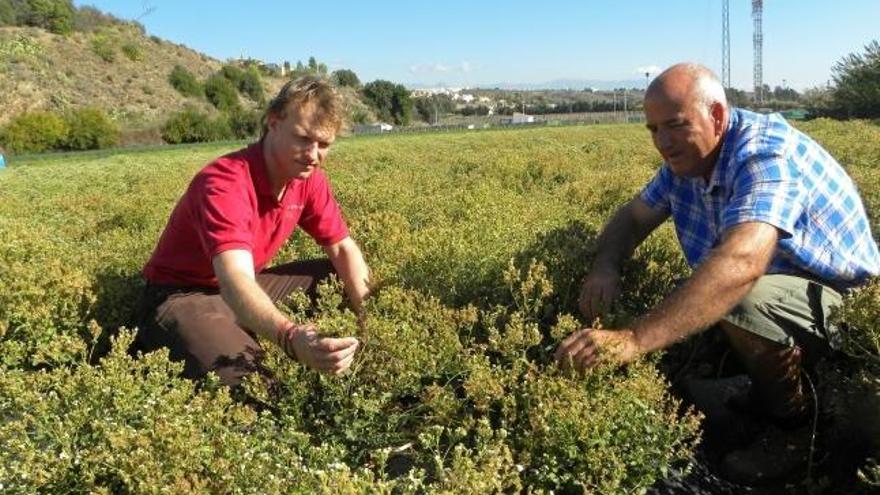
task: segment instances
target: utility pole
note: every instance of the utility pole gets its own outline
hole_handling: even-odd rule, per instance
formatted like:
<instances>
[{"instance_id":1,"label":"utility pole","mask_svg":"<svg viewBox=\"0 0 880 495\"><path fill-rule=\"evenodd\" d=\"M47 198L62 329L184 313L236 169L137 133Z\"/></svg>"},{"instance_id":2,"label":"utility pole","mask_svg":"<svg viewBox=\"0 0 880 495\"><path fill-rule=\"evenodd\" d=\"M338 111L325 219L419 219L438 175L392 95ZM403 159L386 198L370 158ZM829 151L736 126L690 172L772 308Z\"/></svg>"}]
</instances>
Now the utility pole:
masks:
<instances>
[{"instance_id":1,"label":"utility pole","mask_svg":"<svg viewBox=\"0 0 880 495\"><path fill-rule=\"evenodd\" d=\"M612 95L613 93L613 106L614 120L617 121L617 110L616 89L614 89Z\"/></svg>"}]
</instances>

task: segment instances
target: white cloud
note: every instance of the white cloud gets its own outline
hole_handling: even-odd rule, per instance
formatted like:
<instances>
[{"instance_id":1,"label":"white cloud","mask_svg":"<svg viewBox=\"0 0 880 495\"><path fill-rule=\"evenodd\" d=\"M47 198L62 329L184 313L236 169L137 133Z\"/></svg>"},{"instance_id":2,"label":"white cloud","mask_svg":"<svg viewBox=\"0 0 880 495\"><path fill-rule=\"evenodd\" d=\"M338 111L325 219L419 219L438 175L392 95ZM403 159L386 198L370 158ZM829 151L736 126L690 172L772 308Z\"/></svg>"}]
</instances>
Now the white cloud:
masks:
<instances>
[{"instance_id":1,"label":"white cloud","mask_svg":"<svg viewBox=\"0 0 880 495\"><path fill-rule=\"evenodd\" d=\"M655 74L661 72L661 68L655 65L645 66L637 67L635 70L636 73L644 75L646 73Z\"/></svg>"},{"instance_id":2,"label":"white cloud","mask_svg":"<svg viewBox=\"0 0 880 495\"><path fill-rule=\"evenodd\" d=\"M409 72L413 74L421 74L426 75L435 74L468 73L473 69L468 61L464 61L458 64L451 65L439 62L420 64L414 64L409 67Z\"/></svg>"}]
</instances>

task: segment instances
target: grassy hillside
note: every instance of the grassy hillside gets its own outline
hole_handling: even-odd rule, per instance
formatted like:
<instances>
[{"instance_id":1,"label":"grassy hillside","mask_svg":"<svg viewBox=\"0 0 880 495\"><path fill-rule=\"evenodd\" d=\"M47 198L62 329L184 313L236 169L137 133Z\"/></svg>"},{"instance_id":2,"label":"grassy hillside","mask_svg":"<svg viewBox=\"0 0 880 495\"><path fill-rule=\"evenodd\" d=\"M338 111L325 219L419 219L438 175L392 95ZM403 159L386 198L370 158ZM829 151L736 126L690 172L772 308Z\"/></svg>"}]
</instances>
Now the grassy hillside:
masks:
<instances>
[{"instance_id":1,"label":"grassy hillside","mask_svg":"<svg viewBox=\"0 0 880 495\"><path fill-rule=\"evenodd\" d=\"M201 82L219 70L224 63L184 46L144 34L139 25L115 20L91 31L76 31L62 36L36 27L0 27L0 127L22 113L40 110L62 111L73 108L96 107L105 110L123 130L122 145L134 142L160 142L158 128L170 114L188 105L213 115L218 112L203 98L186 97L172 87L168 76L176 65L184 67ZM372 113L361 100L356 91L350 88L340 88L349 114L363 115L372 120ZM275 94L287 79L263 74L262 84L267 98ZM239 104L246 109L261 109L261 104L239 94Z\"/></svg>"},{"instance_id":2,"label":"grassy hillside","mask_svg":"<svg viewBox=\"0 0 880 495\"><path fill-rule=\"evenodd\" d=\"M351 228L383 286L369 306L369 323L353 373L337 379L309 373L269 346L268 365L279 379L272 387L255 380L248 391L259 412L234 400L212 379L198 386L175 377L179 369L161 352L134 360L125 353L130 337L118 327L133 325L132 313L141 283L139 274L173 206L195 171L230 146L205 146L95 157L86 155L8 168L0 177L0 355L0 483L8 492L210 493L639 493L682 467L699 435L696 415L680 410L653 358L621 370L599 369L583 378L560 374L548 356L561 337L582 323L573 318L577 288L591 258L597 231L616 207L637 192L656 168L657 155L641 125L576 127L342 139L334 147L326 166ZM687 271L669 225L651 237L624 270L625 298L607 325L624 322L657 302ZM866 123L813 122L806 129L839 157L862 189L875 233L880 232L880 170L877 166L880 127ZM317 308L296 297L285 305L293 318L311 317L327 333L357 333L353 314L339 309L339 287L327 287ZM854 297L853 332L870 337L880 334L864 316L873 295ZM298 233L275 261L320 255L312 241ZM120 335L110 351L108 335Z\"/></svg>"},{"instance_id":3,"label":"grassy hillside","mask_svg":"<svg viewBox=\"0 0 880 495\"><path fill-rule=\"evenodd\" d=\"M0 27L0 109L0 124L6 123L14 115L33 110L62 110L73 107L98 106L124 121L153 121L183 106L188 101L168 84L168 74L175 65L182 65L202 79L221 68L220 62L181 45L145 36L135 26L120 24L94 32L74 32L66 36L57 35L38 28L20 27ZM114 60L107 61L96 52L95 43L106 45ZM135 54L133 60L123 52L122 46Z\"/></svg>"}]
</instances>

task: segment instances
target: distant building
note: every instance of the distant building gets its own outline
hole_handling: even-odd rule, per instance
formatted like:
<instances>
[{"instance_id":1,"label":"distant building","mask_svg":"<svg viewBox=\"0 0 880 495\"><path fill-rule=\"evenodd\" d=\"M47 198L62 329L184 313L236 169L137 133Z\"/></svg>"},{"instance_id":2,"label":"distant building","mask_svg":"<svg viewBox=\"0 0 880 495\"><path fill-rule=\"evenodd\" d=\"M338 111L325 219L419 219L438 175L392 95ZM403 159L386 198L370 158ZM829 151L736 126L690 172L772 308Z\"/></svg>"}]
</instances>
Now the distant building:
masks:
<instances>
[{"instance_id":1,"label":"distant building","mask_svg":"<svg viewBox=\"0 0 880 495\"><path fill-rule=\"evenodd\" d=\"M393 131L393 126L390 124L382 122L376 122L378 123L362 124L358 124L353 126L351 130L353 134L377 134L385 132Z\"/></svg>"},{"instance_id":2,"label":"distant building","mask_svg":"<svg viewBox=\"0 0 880 495\"><path fill-rule=\"evenodd\" d=\"M525 113L514 112L510 121L511 124L518 124L535 123L535 117L531 115L523 114Z\"/></svg>"}]
</instances>

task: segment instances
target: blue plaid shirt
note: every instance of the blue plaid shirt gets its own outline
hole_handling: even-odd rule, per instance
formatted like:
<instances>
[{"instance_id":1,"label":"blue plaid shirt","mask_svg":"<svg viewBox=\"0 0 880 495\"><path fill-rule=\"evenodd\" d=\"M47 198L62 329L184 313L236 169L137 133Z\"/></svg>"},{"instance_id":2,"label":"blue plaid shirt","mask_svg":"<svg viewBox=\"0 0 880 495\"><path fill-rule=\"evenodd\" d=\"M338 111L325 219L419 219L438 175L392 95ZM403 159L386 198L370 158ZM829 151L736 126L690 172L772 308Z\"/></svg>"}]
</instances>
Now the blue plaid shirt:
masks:
<instances>
[{"instance_id":1,"label":"blue plaid shirt","mask_svg":"<svg viewBox=\"0 0 880 495\"><path fill-rule=\"evenodd\" d=\"M868 277L880 273L880 255L855 185L840 165L815 141L792 127L778 114L764 115L733 108L720 155L709 180L674 176L666 162L641 193L640 198L651 207L664 210L672 215L677 235L690 267L697 267L721 240L723 233L735 225L746 222L763 222L777 227L782 235L766 273L796 274L816 279L839 290L845 290L865 282Z\"/></svg>"}]
</instances>

